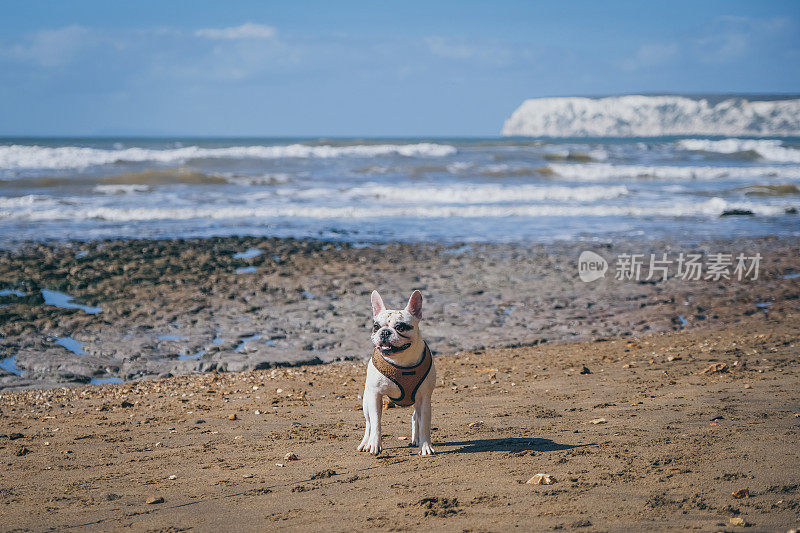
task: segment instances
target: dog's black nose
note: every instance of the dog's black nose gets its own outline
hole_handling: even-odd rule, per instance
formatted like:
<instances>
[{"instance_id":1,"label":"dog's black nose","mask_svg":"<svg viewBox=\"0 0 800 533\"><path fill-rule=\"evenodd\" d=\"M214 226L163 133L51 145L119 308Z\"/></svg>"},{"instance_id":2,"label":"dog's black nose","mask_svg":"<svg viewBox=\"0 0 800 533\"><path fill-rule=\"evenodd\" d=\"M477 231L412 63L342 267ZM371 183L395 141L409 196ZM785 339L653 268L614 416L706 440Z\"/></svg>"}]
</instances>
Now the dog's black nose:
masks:
<instances>
[{"instance_id":1,"label":"dog's black nose","mask_svg":"<svg viewBox=\"0 0 800 533\"><path fill-rule=\"evenodd\" d=\"M391 331L389 329L385 329L381 331L380 336L382 340L384 340L388 339L391 335Z\"/></svg>"}]
</instances>

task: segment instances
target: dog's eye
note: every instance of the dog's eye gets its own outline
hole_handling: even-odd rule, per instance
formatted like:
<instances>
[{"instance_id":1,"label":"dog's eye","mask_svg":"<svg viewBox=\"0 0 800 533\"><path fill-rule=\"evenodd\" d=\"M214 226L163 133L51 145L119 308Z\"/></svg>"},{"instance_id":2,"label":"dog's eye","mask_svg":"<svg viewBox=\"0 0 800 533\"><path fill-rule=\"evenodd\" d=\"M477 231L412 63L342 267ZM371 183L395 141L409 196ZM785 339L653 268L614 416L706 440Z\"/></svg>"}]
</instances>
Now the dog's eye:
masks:
<instances>
[{"instance_id":1,"label":"dog's eye","mask_svg":"<svg viewBox=\"0 0 800 533\"><path fill-rule=\"evenodd\" d=\"M409 331L407 330L413 329L411 328L413 327L408 324L404 323L398 323L395 327L396 330L400 332Z\"/></svg>"},{"instance_id":2,"label":"dog's eye","mask_svg":"<svg viewBox=\"0 0 800 533\"><path fill-rule=\"evenodd\" d=\"M381 328L380 324L376 322L373 326L373 331L377 331Z\"/></svg>"}]
</instances>

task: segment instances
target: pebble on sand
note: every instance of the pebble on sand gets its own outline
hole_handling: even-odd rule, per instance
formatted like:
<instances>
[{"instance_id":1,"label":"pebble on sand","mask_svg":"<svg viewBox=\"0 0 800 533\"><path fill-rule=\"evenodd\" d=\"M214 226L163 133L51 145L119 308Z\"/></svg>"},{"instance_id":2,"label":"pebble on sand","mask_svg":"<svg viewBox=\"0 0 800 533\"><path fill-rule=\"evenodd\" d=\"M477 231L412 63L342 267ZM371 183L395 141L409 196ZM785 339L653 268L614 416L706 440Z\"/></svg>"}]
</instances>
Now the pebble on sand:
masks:
<instances>
[{"instance_id":1,"label":"pebble on sand","mask_svg":"<svg viewBox=\"0 0 800 533\"><path fill-rule=\"evenodd\" d=\"M228 417L229 420L237 420L238 418L236 414L234 412L232 415L231 413Z\"/></svg>"},{"instance_id":2,"label":"pebble on sand","mask_svg":"<svg viewBox=\"0 0 800 533\"><path fill-rule=\"evenodd\" d=\"M541 473L537 473L526 482L526 484L546 485L550 485L556 482L555 478L548 474Z\"/></svg>"},{"instance_id":3,"label":"pebble on sand","mask_svg":"<svg viewBox=\"0 0 800 533\"><path fill-rule=\"evenodd\" d=\"M164 503L164 498L160 496L152 496L148 498L147 497L146 504L150 505Z\"/></svg>"},{"instance_id":4,"label":"pebble on sand","mask_svg":"<svg viewBox=\"0 0 800 533\"><path fill-rule=\"evenodd\" d=\"M702 374L710 374L727 372L729 366L725 363L714 363L706 367L702 372Z\"/></svg>"},{"instance_id":5,"label":"pebble on sand","mask_svg":"<svg viewBox=\"0 0 800 533\"><path fill-rule=\"evenodd\" d=\"M749 498L750 496L749 490L747 488L743 488L732 492L732 496L736 499L738 499Z\"/></svg>"},{"instance_id":6,"label":"pebble on sand","mask_svg":"<svg viewBox=\"0 0 800 533\"><path fill-rule=\"evenodd\" d=\"M296 454L292 452L288 452L284 457L284 460L289 461L291 461L298 460L298 456Z\"/></svg>"},{"instance_id":7,"label":"pebble on sand","mask_svg":"<svg viewBox=\"0 0 800 533\"><path fill-rule=\"evenodd\" d=\"M607 423L607 420L604 418L598 418L591 420L590 423L595 424L603 424Z\"/></svg>"}]
</instances>

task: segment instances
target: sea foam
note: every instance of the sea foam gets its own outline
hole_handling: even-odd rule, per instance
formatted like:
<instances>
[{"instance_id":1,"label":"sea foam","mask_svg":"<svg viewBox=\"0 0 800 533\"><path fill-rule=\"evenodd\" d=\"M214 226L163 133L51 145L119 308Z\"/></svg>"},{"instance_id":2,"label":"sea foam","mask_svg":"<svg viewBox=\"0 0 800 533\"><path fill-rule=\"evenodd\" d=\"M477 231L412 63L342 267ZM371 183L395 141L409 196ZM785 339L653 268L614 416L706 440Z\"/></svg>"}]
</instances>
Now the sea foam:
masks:
<instances>
[{"instance_id":1,"label":"sea foam","mask_svg":"<svg viewBox=\"0 0 800 533\"><path fill-rule=\"evenodd\" d=\"M795 163L800 161L800 150L783 146L782 141L771 139L744 139L731 138L719 140L699 139L683 139L676 142L678 147L689 151L712 152L730 154L753 151L763 159L775 162Z\"/></svg>"},{"instance_id":2,"label":"sea foam","mask_svg":"<svg viewBox=\"0 0 800 533\"><path fill-rule=\"evenodd\" d=\"M314 188L301 190L293 188L277 190L277 194L295 199L313 199L337 197L351 201L367 200L394 201L418 204L481 204L515 202L556 201L567 201L588 202L619 197L628 194L628 189L624 186L597 186L581 187L526 185L503 186L499 185L458 185L431 187L409 185L392 186L373 184L338 190L328 188Z\"/></svg>"},{"instance_id":3,"label":"sea foam","mask_svg":"<svg viewBox=\"0 0 800 533\"><path fill-rule=\"evenodd\" d=\"M325 158L350 157L373 157L385 155L397 155L409 157L441 157L455 154L456 148L450 145L430 143L408 144L375 144L339 146L294 144L290 145L254 146L236 146L220 148L206 148L192 146L169 149L151 149L135 147L124 149L103 149L74 146L51 147L23 145L0 145L0 169L18 170L23 169L79 169L91 166L128 162L182 163L188 160L229 158L234 159Z\"/></svg>"},{"instance_id":4,"label":"sea foam","mask_svg":"<svg viewBox=\"0 0 800 533\"><path fill-rule=\"evenodd\" d=\"M445 218L553 217L616 217L620 216L637 217L716 217L730 210L749 211L756 215L767 216L780 216L785 214L785 206L764 204L755 202L731 202L718 197L702 201L672 201L655 205L617 205L613 204L561 205L549 203L514 205L491 204L469 205L412 205L380 208L381 218L411 218L422 219ZM287 218L301 219L337 219L342 220L374 218L376 210L370 205L354 205L350 206L315 206L311 207L291 206L253 207L234 206L174 208L170 207L144 207L134 208L65 206L58 209L19 211L13 214L13 218L31 221L42 220L101 220L113 222L199 220L263 220Z\"/></svg>"},{"instance_id":5,"label":"sea foam","mask_svg":"<svg viewBox=\"0 0 800 533\"><path fill-rule=\"evenodd\" d=\"M604 181L620 179L630 180L637 179L664 180L713 180L728 179L737 180L768 179L772 180L781 179L795 180L800 179L800 167L792 166L787 167L767 166L732 167L702 166L667 166L629 165L602 163L586 164L558 164L552 163L547 166L553 173L559 177L577 181Z\"/></svg>"}]
</instances>

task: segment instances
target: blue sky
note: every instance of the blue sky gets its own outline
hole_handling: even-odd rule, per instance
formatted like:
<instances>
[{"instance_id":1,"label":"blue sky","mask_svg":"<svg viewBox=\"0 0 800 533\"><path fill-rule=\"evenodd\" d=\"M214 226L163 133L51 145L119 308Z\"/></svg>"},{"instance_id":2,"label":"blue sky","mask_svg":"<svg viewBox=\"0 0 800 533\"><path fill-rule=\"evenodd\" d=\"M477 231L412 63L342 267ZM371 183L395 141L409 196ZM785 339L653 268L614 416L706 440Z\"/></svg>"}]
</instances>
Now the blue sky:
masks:
<instances>
[{"instance_id":1,"label":"blue sky","mask_svg":"<svg viewBox=\"0 0 800 533\"><path fill-rule=\"evenodd\" d=\"M434 2L226 1L5 1L0 6L0 135L123 135L325 136L497 136L504 120L525 98L540 96L616 94L638 92L800 92L800 1L672 1Z\"/></svg>"}]
</instances>

